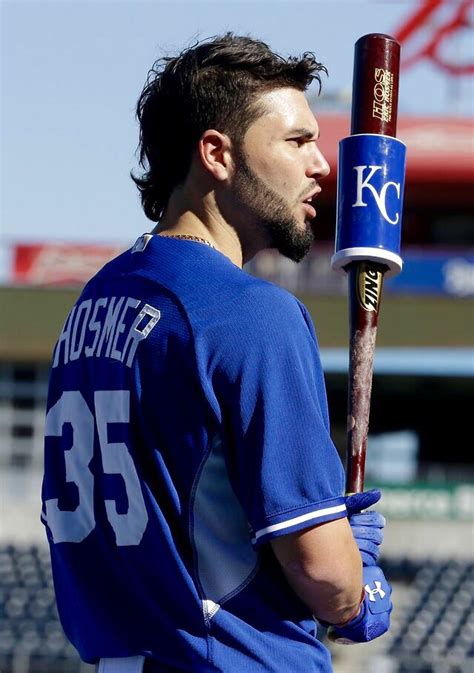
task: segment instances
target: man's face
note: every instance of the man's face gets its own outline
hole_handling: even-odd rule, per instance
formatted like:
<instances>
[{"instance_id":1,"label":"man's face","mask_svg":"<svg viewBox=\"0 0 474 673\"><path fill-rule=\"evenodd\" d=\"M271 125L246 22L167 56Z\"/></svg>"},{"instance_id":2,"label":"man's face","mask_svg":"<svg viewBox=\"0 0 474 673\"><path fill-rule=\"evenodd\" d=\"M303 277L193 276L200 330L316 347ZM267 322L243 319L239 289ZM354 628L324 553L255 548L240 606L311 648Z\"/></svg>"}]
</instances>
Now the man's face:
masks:
<instances>
[{"instance_id":1,"label":"man's face","mask_svg":"<svg viewBox=\"0 0 474 673\"><path fill-rule=\"evenodd\" d=\"M319 134L318 126L303 93L290 87L271 91L261 96L259 102L265 111L248 129L235 157L236 169L233 186L237 199L259 229L263 229L266 247L275 247L282 254L295 261L300 261L309 250L314 239L312 223L316 213L312 204L308 203L308 199L313 199L321 190L317 180L329 174L329 166L316 145Z\"/></svg>"}]
</instances>

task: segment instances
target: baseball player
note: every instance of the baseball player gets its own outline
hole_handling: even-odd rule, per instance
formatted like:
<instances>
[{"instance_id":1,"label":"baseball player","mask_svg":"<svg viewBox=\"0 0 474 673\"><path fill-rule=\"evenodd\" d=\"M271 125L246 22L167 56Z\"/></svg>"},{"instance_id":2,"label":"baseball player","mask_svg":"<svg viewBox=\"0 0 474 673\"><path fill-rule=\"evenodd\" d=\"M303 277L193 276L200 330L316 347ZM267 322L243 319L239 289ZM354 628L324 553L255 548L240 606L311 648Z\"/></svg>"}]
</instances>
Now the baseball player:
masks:
<instances>
[{"instance_id":1,"label":"baseball player","mask_svg":"<svg viewBox=\"0 0 474 673\"><path fill-rule=\"evenodd\" d=\"M316 637L316 619L331 627L334 637L362 643L384 633L389 626L390 587L376 563L384 522L379 514L363 511L379 498L377 491L345 497L343 467L330 437L326 396L315 332L307 310L292 294L245 273L241 266L262 249L273 248L298 262L312 245L315 202L329 168L317 145L319 129L303 92L325 69L311 53L286 60L255 39L227 34L194 46L154 65L138 103L142 176L134 176L146 215L158 224L124 253L109 263L88 283L67 318L53 353L47 412L42 517L49 541L58 608L64 630L84 661L98 664L98 673L300 673L332 671L329 652Z\"/></svg>"}]
</instances>

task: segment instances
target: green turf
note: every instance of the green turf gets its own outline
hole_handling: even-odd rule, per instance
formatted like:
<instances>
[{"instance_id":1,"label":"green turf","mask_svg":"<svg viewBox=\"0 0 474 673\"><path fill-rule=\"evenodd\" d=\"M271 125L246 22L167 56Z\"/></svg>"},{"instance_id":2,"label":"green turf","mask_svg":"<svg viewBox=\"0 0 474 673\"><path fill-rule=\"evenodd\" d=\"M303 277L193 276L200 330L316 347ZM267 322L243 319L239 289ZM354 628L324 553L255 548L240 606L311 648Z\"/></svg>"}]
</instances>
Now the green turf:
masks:
<instances>
[{"instance_id":1,"label":"green turf","mask_svg":"<svg viewBox=\"0 0 474 673\"><path fill-rule=\"evenodd\" d=\"M441 296L415 297L383 295L378 324L377 346L388 347L414 347L418 346L435 347L465 347L474 345L474 301L470 299L461 299ZM315 322L321 347L346 346L348 338L348 318L347 299L340 297L300 297L309 309Z\"/></svg>"},{"instance_id":2,"label":"green turf","mask_svg":"<svg viewBox=\"0 0 474 673\"><path fill-rule=\"evenodd\" d=\"M455 299L447 297L401 297L403 296L383 295L377 342L378 347L406 347L410 346L447 347L472 346L474 339L474 301L467 299ZM15 360L48 361L56 338L63 324L68 311L78 295L78 290L51 289L27 287L2 287L0 291L0 360ZM348 315L346 298L341 296L300 297L308 307L315 323L321 347L348 347Z\"/></svg>"}]
</instances>

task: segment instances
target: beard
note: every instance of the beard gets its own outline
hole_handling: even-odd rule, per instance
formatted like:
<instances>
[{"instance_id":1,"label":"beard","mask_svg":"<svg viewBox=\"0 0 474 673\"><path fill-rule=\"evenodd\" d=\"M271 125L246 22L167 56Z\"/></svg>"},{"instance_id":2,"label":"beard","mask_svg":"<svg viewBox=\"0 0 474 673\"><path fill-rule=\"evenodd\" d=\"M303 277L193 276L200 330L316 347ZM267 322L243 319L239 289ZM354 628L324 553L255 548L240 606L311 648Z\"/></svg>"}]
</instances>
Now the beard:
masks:
<instances>
[{"instance_id":1,"label":"beard","mask_svg":"<svg viewBox=\"0 0 474 673\"><path fill-rule=\"evenodd\" d=\"M248 211L250 216L257 222L257 226L264 228L270 243L268 247L276 248L283 255L295 262L301 261L310 250L314 239L313 231L309 223L302 229L286 201L276 192L269 188L261 178L251 170L242 151L238 152L237 159L237 170L234 183L234 190L243 207Z\"/></svg>"}]
</instances>

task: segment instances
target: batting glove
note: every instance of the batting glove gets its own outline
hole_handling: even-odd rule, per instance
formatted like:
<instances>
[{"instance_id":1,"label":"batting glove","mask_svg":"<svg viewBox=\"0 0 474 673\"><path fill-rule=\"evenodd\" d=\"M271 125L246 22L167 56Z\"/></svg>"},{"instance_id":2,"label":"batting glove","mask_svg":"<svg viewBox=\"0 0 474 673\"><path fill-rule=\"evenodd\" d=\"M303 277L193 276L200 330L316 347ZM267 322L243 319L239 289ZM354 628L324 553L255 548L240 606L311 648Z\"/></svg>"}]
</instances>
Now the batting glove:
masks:
<instances>
[{"instance_id":1,"label":"batting glove","mask_svg":"<svg viewBox=\"0 0 474 673\"><path fill-rule=\"evenodd\" d=\"M364 596L359 614L350 621L343 625L334 625L329 627L328 636L331 641L341 644L363 643L373 640L388 631L390 624L390 614L392 610L391 594L392 590L381 569L376 566L363 568Z\"/></svg>"},{"instance_id":2,"label":"batting glove","mask_svg":"<svg viewBox=\"0 0 474 673\"><path fill-rule=\"evenodd\" d=\"M379 501L381 497L381 493L377 488L366 492L351 495L346 498L346 507L348 515L348 520L350 525L356 542L360 551L364 567L375 566L380 553L380 546L383 540L383 529L385 525L385 518L380 513L373 511L362 511Z\"/></svg>"}]
</instances>

